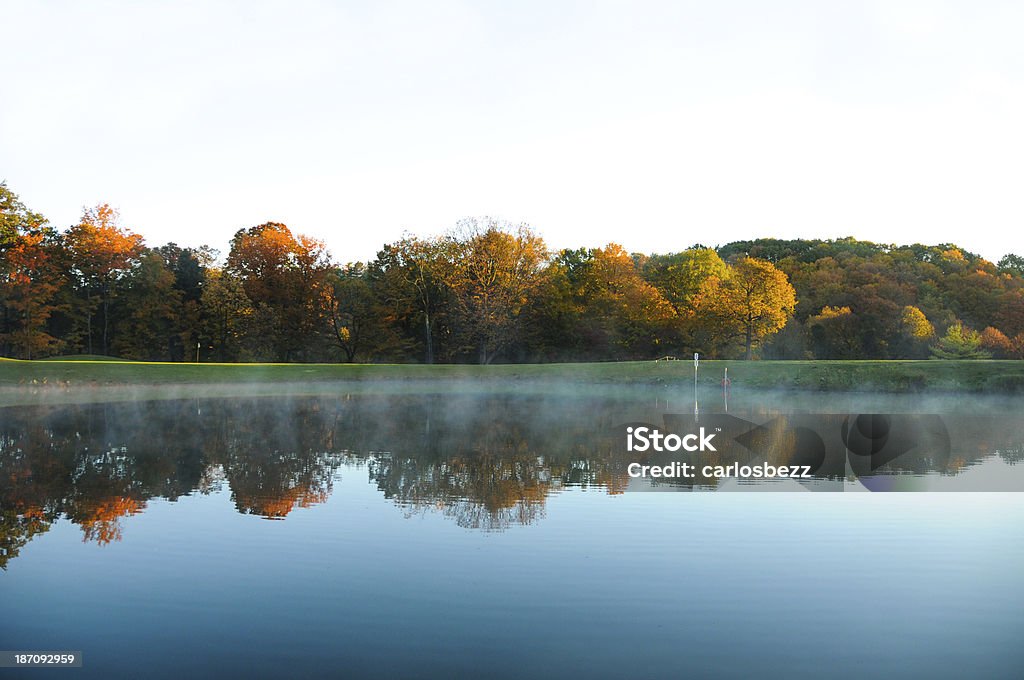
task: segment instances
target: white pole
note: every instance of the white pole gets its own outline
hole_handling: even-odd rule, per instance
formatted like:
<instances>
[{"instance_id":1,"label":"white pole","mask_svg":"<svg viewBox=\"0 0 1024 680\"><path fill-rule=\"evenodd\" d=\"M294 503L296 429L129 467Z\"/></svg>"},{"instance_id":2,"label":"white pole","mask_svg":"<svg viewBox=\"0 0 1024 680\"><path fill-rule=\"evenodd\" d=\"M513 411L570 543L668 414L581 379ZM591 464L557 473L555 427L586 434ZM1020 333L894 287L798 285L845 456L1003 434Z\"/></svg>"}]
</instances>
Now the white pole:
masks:
<instances>
[{"instance_id":1,"label":"white pole","mask_svg":"<svg viewBox=\"0 0 1024 680\"><path fill-rule=\"evenodd\" d=\"M196 352L196 363L200 363L200 347L201 343L197 341Z\"/></svg>"},{"instance_id":2,"label":"white pole","mask_svg":"<svg viewBox=\"0 0 1024 680\"><path fill-rule=\"evenodd\" d=\"M724 400L725 412L728 413L728 397L729 387L728 370L727 366L724 370L723 389L723 396Z\"/></svg>"},{"instance_id":3,"label":"white pole","mask_svg":"<svg viewBox=\"0 0 1024 680\"><path fill-rule=\"evenodd\" d=\"M699 416L699 408L697 394L697 382L699 358L699 354L695 352L694 355L694 405L695 422Z\"/></svg>"}]
</instances>

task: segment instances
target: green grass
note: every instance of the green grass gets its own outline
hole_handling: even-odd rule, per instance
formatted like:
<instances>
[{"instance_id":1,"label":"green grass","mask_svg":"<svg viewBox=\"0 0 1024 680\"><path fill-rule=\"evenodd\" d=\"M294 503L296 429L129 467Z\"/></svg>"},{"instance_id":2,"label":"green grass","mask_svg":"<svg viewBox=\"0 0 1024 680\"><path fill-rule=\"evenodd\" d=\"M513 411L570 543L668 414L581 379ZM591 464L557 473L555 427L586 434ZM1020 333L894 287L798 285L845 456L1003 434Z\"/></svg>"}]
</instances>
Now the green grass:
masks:
<instances>
[{"instance_id":1,"label":"green grass","mask_svg":"<svg viewBox=\"0 0 1024 680\"><path fill-rule=\"evenodd\" d=\"M89 361L120 362L125 362L130 361L110 356L87 354L81 354L79 355L71 355L41 359L40 361Z\"/></svg>"},{"instance_id":2,"label":"green grass","mask_svg":"<svg viewBox=\"0 0 1024 680\"><path fill-rule=\"evenodd\" d=\"M611 386L666 384L693 384L693 365L691 361L494 365L270 364L244 364L129 362L100 358L77 357L63 360L28 361L4 360L0 363L0 387L8 391L19 388L50 389L100 388L106 386L168 386L213 385L311 385L342 382L352 384L407 381L425 382L442 387L458 383L461 388L549 384L555 386L589 384ZM698 382L703 386L718 386L727 366L734 388L907 392L941 391L996 392L1024 392L1024 361L701 361Z\"/></svg>"}]
</instances>

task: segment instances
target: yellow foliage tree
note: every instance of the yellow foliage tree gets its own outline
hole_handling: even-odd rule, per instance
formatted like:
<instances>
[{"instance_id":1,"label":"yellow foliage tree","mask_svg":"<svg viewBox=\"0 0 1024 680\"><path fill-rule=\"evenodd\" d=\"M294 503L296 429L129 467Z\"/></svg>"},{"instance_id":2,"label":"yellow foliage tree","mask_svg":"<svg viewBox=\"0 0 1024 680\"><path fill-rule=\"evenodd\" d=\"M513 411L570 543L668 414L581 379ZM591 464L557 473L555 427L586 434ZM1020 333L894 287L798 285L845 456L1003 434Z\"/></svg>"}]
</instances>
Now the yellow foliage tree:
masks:
<instances>
[{"instance_id":1,"label":"yellow foliage tree","mask_svg":"<svg viewBox=\"0 0 1024 680\"><path fill-rule=\"evenodd\" d=\"M461 221L451 240L452 256L444 278L452 292L464 344L477 353L481 364L488 364L516 337L520 313L541 282L540 272L548 256L544 241L525 225L511 226L490 219Z\"/></svg>"},{"instance_id":2,"label":"yellow foliage tree","mask_svg":"<svg viewBox=\"0 0 1024 680\"><path fill-rule=\"evenodd\" d=\"M901 323L904 334L915 340L922 341L926 341L930 339L934 336L934 327L928 320L922 311L918 307L908 305L903 308L901 319Z\"/></svg>"},{"instance_id":3,"label":"yellow foliage tree","mask_svg":"<svg viewBox=\"0 0 1024 680\"><path fill-rule=\"evenodd\" d=\"M712 277L706 281L702 287L697 307L699 312L713 329L716 336L720 341L728 342L738 340L743 344L745 359L752 359L754 347L768 336L781 330L794 312L796 301L795 291L785 274L769 262L745 256L730 267L725 278Z\"/></svg>"}]
</instances>

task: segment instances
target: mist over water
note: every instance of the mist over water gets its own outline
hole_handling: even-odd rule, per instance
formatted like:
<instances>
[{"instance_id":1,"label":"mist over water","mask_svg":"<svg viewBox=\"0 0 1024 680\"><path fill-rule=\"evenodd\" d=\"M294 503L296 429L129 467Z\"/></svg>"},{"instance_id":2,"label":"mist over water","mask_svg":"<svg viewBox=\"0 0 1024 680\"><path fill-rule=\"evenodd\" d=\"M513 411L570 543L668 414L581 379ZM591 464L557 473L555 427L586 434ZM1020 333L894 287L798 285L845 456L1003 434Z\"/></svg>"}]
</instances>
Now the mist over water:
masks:
<instances>
[{"instance_id":1,"label":"mist over water","mask_svg":"<svg viewBox=\"0 0 1024 680\"><path fill-rule=\"evenodd\" d=\"M720 478L702 476L694 480L635 480L626 472L630 463L684 459L715 464L764 460L777 465L803 460L786 437L722 453L723 440L761 424L767 439L775 432L812 419L817 428L832 435L832 460L814 464L814 483L777 489L840 490L856 480L856 459L837 436L859 414L887 414L895 428L916 424L908 450L858 474L946 479L945 489L988 490L965 483L970 468L995 471L1005 482L994 490L1024 490L1024 427L1018 417L1021 399L944 396L771 394L701 395L703 405L677 390L654 389L621 396L554 393L529 395L476 393L410 394L392 385L386 394L366 390L338 395L128 401L5 408L0 429L0 484L6 523L27 538L61 517L81 526L87 538L106 543L119 536L124 518L141 512L149 500L228 490L237 512L273 519L285 518L295 508L322 504L332 495L334 479L347 469L358 474L406 513L439 512L461 526L491 530L532 522L544 515L547 497L568 488L592 489L611 496L630 490L706 490L728 485ZM652 427L718 430L718 451L679 457L627 451L626 423L650 423ZM945 440L931 446L927 426L941 430ZM726 417L733 430L711 427Z\"/></svg>"},{"instance_id":2,"label":"mist over water","mask_svg":"<svg viewBox=\"0 0 1024 680\"><path fill-rule=\"evenodd\" d=\"M655 386L628 388L536 385L426 393L423 385L390 384L320 385L281 396L123 400L120 393L101 403L41 404L0 409L0 592L6 612L0 631L5 648L83 649L86 677L114 676L156 657L162 664L152 677L206 676L245 669L301 676L343 661L354 676L438 676L472 672L515 678L556 668L601 677L712 672L731 658L739 675L772 669L791 676L818 676L822 659L848 656L852 665L829 675L856 677L856 649L871 647L877 667L893 677L952 677L950 659L1004 677L1023 660L1011 638L1022 626L1022 494L679 494L636 491L965 489L1020 488L1024 466L1021 398L700 391ZM625 451L624 427L631 422L688 428L732 418L767 431L764 449L693 455L700 460L787 463L800 451L782 434L804 422L833 433L859 414L888 414L894 430L936 415L949 435L944 448L922 446L872 466L843 450L842 465L820 465L811 481L755 482L734 479L636 480L627 473L629 462L661 460ZM271 642L253 650L253 634ZM737 661L737 644L752 661Z\"/></svg>"}]
</instances>

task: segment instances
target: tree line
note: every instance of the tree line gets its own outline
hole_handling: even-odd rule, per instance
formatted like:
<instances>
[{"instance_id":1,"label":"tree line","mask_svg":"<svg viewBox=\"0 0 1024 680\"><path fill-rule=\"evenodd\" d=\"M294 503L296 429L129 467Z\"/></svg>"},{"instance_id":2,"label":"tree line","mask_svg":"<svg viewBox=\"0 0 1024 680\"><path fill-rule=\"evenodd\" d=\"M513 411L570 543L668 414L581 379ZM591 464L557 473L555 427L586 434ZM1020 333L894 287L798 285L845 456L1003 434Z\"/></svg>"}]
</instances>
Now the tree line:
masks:
<instances>
[{"instance_id":1,"label":"tree line","mask_svg":"<svg viewBox=\"0 0 1024 680\"><path fill-rule=\"evenodd\" d=\"M631 254L618 245L552 251L532 229L487 218L463 220L445 234L428 238L408 234L383 246L371 262L335 263L322 242L273 221L237 231L223 256L211 247L149 246L106 204L86 209L77 223L59 231L0 183L0 355L28 359L70 354L98 354L153 361L406 362L537 362L651 359L663 356L689 356L807 359L1024 358L1024 258L1010 253L995 264L954 245L884 245L853 239L740 241L713 248L697 245L665 254Z\"/></svg>"}]
</instances>

